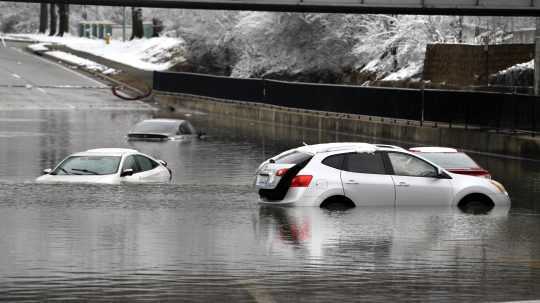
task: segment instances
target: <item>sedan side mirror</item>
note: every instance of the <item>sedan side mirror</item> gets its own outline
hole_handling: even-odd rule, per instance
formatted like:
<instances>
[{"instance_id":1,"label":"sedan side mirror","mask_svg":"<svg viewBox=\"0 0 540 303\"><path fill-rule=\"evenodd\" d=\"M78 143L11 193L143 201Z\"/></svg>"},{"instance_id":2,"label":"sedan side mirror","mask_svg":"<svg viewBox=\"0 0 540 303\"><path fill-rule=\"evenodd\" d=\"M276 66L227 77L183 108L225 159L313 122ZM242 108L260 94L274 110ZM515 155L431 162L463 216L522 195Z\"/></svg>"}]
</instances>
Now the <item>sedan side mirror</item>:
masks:
<instances>
[{"instance_id":1,"label":"sedan side mirror","mask_svg":"<svg viewBox=\"0 0 540 303\"><path fill-rule=\"evenodd\" d=\"M45 174L49 174L53 171L52 170L51 168L46 168L48 169L44 169L43 172Z\"/></svg>"},{"instance_id":2,"label":"sedan side mirror","mask_svg":"<svg viewBox=\"0 0 540 303\"><path fill-rule=\"evenodd\" d=\"M166 161L162 160L157 160L157 162L158 162L164 166L167 167L167 165L168 165Z\"/></svg>"},{"instance_id":3,"label":"sedan side mirror","mask_svg":"<svg viewBox=\"0 0 540 303\"><path fill-rule=\"evenodd\" d=\"M198 131L198 132L197 134L200 139L201 139L206 137L206 133L202 131Z\"/></svg>"},{"instance_id":4,"label":"sedan side mirror","mask_svg":"<svg viewBox=\"0 0 540 303\"><path fill-rule=\"evenodd\" d=\"M134 173L133 169L126 169L124 170L123 170L120 176L121 177L132 176Z\"/></svg>"}]
</instances>

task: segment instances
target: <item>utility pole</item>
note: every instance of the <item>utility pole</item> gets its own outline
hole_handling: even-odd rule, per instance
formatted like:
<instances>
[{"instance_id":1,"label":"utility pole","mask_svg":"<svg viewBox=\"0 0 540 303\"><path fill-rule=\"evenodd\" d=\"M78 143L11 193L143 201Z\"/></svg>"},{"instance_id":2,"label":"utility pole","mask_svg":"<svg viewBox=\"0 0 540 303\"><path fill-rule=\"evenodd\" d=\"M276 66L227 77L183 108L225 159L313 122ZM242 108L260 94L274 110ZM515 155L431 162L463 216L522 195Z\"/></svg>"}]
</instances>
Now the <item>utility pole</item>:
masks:
<instances>
[{"instance_id":1,"label":"utility pole","mask_svg":"<svg viewBox=\"0 0 540 303\"><path fill-rule=\"evenodd\" d=\"M539 94L540 96L540 18L536 17L536 25L535 44L536 44L534 52L535 53L534 60L534 94L538 96Z\"/></svg>"},{"instance_id":2,"label":"utility pole","mask_svg":"<svg viewBox=\"0 0 540 303\"><path fill-rule=\"evenodd\" d=\"M45 33L47 29L48 23L48 7L47 3L41 3L40 6L40 10L39 29L39 33Z\"/></svg>"},{"instance_id":3,"label":"utility pole","mask_svg":"<svg viewBox=\"0 0 540 303\"><path fill-rule=\"evenodd\" d=\"M125 43L126 39L126 8L124 5L123 10L123 17L122 30L122 34L123 40Z\"/></svg>"},{"instance_id":4,"label":"utility pole","mask_svg":"<svg viewBox=\"0 0 540 303\"><path fill-rule=\"evenodd\" d=\"M49 7L50 9L50 17L49 22L50 20L50 24L49 28L50 28L49 36L53 36L56 34L57 28L57 23L56 4L53 2L51 2Z\"/></svg>"}]
</instances>

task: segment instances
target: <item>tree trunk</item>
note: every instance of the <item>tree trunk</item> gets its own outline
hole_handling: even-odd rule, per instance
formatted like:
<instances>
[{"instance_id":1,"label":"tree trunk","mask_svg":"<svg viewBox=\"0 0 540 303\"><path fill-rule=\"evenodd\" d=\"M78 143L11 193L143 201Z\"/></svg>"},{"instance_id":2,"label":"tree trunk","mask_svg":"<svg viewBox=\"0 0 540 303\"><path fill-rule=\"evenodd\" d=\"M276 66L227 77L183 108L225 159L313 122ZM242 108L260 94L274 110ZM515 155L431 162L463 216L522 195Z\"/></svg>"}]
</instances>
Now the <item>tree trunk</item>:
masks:
<instances>
[{"instance_id":1,"label":"tree trunk","mask_svg":"<svg viewBox=\"0 0 540 303\"><path fill-rule=\"evenodd\" d=\"M47 3L41 3L40 6L40 12L39 29L39 33L45 33L47 29L48 17L48 10Z\"/></svg>"},{"instance_id":2,"label":"tree trunk","mask_svg":"<svg viewBox=\"0 0 540 303\"><path fill-rule=\"evenodd\" d=\"M142 38L144 36L143 27L142 14L142 10L143 9L139 8L132 7L132 33L131 40L138 38Z\"/></svg>"},{"instance_id":3,"label":"tree trunk","mask_svg":"<svg viewBox=\"0 0 540 303\"><path fill-rule=\"evenodd\" d=\"M49 36L52 36L56 34L57 26L57 25L56 5L53 3L50 4L50 5L50 27L49 25L50 31Z\"/></svg>"},{"instance_id":4,"label":"tree trunk","mask_svg":"<svg viewBox=\"0 0 540 303\"><path fill-rule=\"evenodd\" d=\"M59 29L58 36L63 36L64 33L69 33L69 5L67 4L61 3L63 4L59 4L59 18L60 16L59 25Z\"/></svg>"}]
</instances>

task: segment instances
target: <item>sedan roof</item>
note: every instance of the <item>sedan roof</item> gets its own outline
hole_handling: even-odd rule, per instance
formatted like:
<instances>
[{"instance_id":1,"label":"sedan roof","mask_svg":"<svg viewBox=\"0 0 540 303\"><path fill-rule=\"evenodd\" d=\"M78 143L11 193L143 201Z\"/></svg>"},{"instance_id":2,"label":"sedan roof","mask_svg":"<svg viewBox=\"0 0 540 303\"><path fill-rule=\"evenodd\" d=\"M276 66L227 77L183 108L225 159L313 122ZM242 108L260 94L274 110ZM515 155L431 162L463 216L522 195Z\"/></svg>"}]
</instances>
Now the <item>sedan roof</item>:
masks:
<instances>
[{"instance_id":1,"label":"sedan roof","mask_svg":"<svg viewBox=\"0 0 540 303\"><path fill-rule=\"evenodd\" d=\"M147 119L149 120L144 120L136 124L130 132L131 134L138 133L166 134L171 134L177 132L178 128L182 123L186 122L186 120L174 119Z\"/></svg>"},{"instance_id":2,"label":"sedan roof","mask_svg":"<svg viewBox=\"0 0 540 303\"><path fill-rule=\"evenodd\" d=\"M459 152L457 149L445 147L416 147L414 148L410 148L409 150L414 152L429 153L455 153Z\"/></svg>"},{"instance_id":3,"label":"sedan roof","mask_svg":"<svg viewBox=\"0 0 540 303\"><path fill-rule=\"evenodd\" d=\"M92 149L74 154L76 156L90 156L94 155L105 156L120 156L139 153L138 151L133 149L113 148L101 148L97 149Z\"/></svg>"}]
</instances>

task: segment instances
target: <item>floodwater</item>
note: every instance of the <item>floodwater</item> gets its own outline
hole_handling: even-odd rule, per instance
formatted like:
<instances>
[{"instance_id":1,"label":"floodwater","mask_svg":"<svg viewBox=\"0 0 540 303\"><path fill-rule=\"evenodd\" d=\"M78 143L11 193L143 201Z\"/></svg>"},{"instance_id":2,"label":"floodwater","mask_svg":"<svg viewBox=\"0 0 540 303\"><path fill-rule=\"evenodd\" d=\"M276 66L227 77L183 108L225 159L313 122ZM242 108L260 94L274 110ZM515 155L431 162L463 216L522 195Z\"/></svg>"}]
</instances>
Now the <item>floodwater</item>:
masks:
<instances>
[{"instance_id":1,"label":"floodwater","mask_svg":"<svg viewBox=\"0 0 540 303\"><path fill-rule=\"evenodd\" d=\"M506 185L513 198L512 209L497 208L487 215L470 215L448 208L358 208L342 212L333 212L315 208L276 208L260 207L251 185L254 171L261 161L287 148L307 143L365 139L347 135L281 127L224 117L193 113L185 116L208 134L208 139L162 143L128 143L123 136L134 123L157 114L149 109L131 110L24 110L0 111L0 301L103 301L275 302L440 301L496 301L540 299L540 164L535 162L475 156L478 160ZM174 172L174 183L167 185L96 186L92 185L41 185L32 182L43 169L53 166L68 154L95 147L133 147L167 161Z\"/></svg>"}]
</instances>

